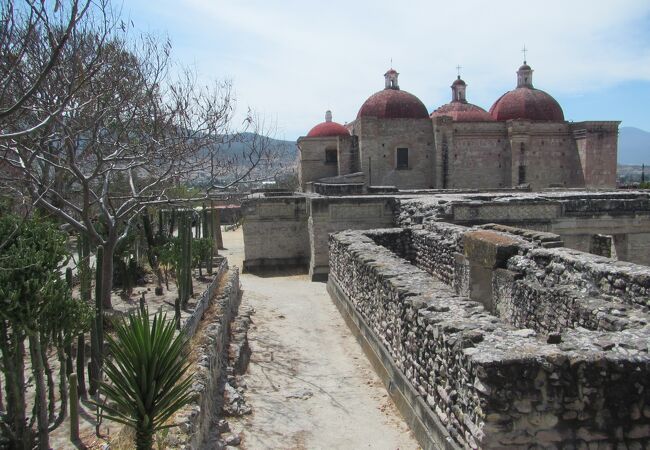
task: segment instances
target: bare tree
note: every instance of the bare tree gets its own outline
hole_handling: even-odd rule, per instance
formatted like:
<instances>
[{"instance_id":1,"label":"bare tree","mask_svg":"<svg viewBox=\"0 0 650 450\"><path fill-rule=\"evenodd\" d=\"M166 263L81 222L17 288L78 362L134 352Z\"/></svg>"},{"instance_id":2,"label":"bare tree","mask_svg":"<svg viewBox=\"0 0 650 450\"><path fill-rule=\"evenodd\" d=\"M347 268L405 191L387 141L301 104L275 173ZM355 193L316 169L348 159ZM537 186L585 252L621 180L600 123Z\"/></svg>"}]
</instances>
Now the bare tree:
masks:
<instances>
[{"instance_id":1,"label":"bare tree","mask_svg":"<svg viewBox=\"0 0 650 450\"><path fill-rule=\"evenodd\" d=\"M88 52L79 56L79 61L93 60L97 52L101 52L96 72L69 102L69 106L54 119L29 135L1 141L5 162L19 175L27 193L39 207L62 219L78 232L87 235L95 245L103 245L102 303L110 309L114 248L126 235L141 211L147 206L168 202L167 189L206 164L209 146L223 131L229 122L232 109L229 84L219 84L212 88L198 87L194 76L185 73L177 80L169 81L169 44L146 37L130 48L124 40L114 39L102 43L94 33L80 37L80 46ZM39 91L39 101L46 105L58 99L57 81L70 77L68 67L60 67L52 81Z\"/></svg>"}]
</instances>

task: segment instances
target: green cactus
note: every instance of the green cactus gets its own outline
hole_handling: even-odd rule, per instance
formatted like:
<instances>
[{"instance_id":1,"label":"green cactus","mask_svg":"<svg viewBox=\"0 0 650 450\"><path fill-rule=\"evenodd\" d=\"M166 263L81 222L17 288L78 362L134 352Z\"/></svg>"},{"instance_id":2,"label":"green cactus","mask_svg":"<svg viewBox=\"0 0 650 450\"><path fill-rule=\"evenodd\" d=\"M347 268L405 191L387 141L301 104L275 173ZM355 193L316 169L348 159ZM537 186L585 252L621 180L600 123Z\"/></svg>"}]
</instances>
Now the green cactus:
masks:
<instances>
[{"instance_id":1,"label":"green cactus","mask_svg":"<svg viewBox=\"0 0 650 450\"><path fill-rule=\"evenodd\" d=\"M95 395L99 385L102 364L103 332L103 307L101 295L102 287L102 269L103 247L98 245L96 256L96 269L95 292L95 318L91 332L91 355L90 394Z\"/></svg>"},{"instance_id":2,"label":"green cactus","mask_svg":"<svg viewBox=\"0 0 650 450\"><path fill-rule=\"evenodd\" d=\"M90 250L90 243L87 235L82 235L78 237L79 268L80 290L80 294L81 300L88 304L91 300L91 283L89 262ZM77 338L76 369L78 384L78 393L81 398L86 398L87 394L85 376L85 333L80 333Z\"/></svg>"},{"instance_id":3,"label":"green cactus","mask_svg":"<svg viewBox=\"0 0 650 450\"><path fill-rule=\"evenodd\" d=\"M79 441L79 401L77 381L77 374L72 372L69 376L69 399L70 421L70 439L73 443Z\"/></svg>"}]
</instances>

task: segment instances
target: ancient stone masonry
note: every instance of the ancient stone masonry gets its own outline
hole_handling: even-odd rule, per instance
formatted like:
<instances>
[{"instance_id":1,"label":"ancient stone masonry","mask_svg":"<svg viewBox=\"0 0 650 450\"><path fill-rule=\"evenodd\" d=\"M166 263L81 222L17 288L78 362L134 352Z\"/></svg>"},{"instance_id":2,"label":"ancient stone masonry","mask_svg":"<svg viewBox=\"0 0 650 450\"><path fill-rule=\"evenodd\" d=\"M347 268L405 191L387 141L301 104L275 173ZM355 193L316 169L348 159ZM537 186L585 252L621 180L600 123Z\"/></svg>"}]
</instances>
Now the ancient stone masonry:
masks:
<instances>
[{"instance_id":1,"label":"ancient stone masonry","mask_svg":"<svg viewBox=\"0 0 650 450\"><path fill-rule=\"evenodd\" d=\"M421 401L410 400L403 410L425 421L429 414L442 424L437 442L449 448L594 448L648 448L650 444L650 316L647 311L650 299L650 269L556 246L561 241L557 235L492 226L468 228L459 225L413 220L415 213L424 216L430 211L418 209L402 216L403 221L426 223L412 228L341 232L330 236L330 272L328 288L334 299L356 311L372 339L391 356L388 364L404 376Z\"/></svg>"},{"instance_id":2,"label":"ancient stone masonry","mask_svg":"<svg viewBox=\"0 0 650 450\"><path fill-rule=\"evenodd\" d=\"M174 420L177 426L171 430L165 441L166 448L184 450L205 448L205 440L211 436L211 430L214 426L221 406L216 399L221 398L222 380L225 375L228 356L230 333L230 323L237 314L241 297L238 268L234 268L229 271L222 290L216 295L212 301L218 309L215 319L198 332L201 338L195 351L196 355L194 382L192 388L195 393L195 400L174 416Z\"/></svg>"},{"instance_id":3,"label":"ancient stone masonry","mask_svg":"<svg viewBox=\"0 0 650 450\"><path fill-rule=\"evenodd\" d=\"M415 195L410 198L400 198L400 207L396 210L395 225L403 227L411 227L422 224L426 227L440 221L469 226L493 223L500 224L500 230L512 233L512 226L533 231L551 233L551 235L524 236L523 232L518 232L519 236L529 240L536 240L544 247L558 246L560 240L567 247L585 252L591 252L638 264L650 265L650 196L647 191L622 192L618 191L592 192L580 191L550 191L537 193L506 193L472 194L451 193L438 195ZM559 240L553 245L552 235L559 235Z\"/></svg>"}]
</instances>

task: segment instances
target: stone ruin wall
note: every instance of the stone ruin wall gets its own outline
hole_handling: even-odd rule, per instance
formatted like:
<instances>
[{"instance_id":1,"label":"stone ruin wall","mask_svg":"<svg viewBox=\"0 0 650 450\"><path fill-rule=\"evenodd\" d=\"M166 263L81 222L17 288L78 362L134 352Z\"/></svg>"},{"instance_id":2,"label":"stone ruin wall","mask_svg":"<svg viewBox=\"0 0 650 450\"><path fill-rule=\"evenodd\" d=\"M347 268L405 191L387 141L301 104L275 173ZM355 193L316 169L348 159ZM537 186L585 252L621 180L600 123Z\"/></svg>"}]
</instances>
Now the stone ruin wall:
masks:
<instances>
[{"instance_id":1,"label":"stone ruin wall","mask_svg":"<svg viewBox=\"0 0 650 450\"><path fill-rule=\"evenodd\" d=\"M615 252L617 259L650 266L650 196L647 191L619 192L549 191L544 193L510 195L506 194L446 195L403 199L395 217L395 225L402 227L410 227L421 224L426 226L440 221L469 226L481 224L496 223L559 234L567 247L586 252L595 249L594 240L610 239L610 252ZM607 254L606 248L599 252Z\"/></svg>"},{"instance_id":2,"label":"stone ruin wall","mask_svg":"<svg viewBox=\"0 0 650 450\"><path fill-rule=\"evenodd\" d=\"M340 292L372 330L372 334L387 348L397 368L404 374L442 424L456 445L475 448L520 448L534 445L545 448L613 448L620 443L632 448L647 448L650 444L650 359L648 355L650 332L647 309L650 293L650 269L562 248L545 248L541 244L554 242L549 234L526 231L518 235L480 228L470 228L442 223L430 223L424 228L342 232L330 237L330 292ZM474 277L478 277L487 269L491 302L472 300Z\"/></svg>"}]
</instances>

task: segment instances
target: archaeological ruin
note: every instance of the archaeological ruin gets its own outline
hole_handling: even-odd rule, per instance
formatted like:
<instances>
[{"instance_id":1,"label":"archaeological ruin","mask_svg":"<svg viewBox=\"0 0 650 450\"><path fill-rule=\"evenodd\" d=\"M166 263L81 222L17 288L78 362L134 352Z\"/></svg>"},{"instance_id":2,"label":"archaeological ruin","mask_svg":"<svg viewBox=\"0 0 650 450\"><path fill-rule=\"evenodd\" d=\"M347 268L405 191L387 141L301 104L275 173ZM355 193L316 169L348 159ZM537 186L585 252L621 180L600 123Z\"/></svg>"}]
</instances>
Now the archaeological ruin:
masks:
<instances>
[{"instance_id":1,"label":"archaeological ruin","mask_svg":"<svg viewBox=\"0 0 650 450\"><path fill-rule=\"evenodd\" d=\"M311 193L255 193L243 202L245 254L244 271L259 271L295 266L309 272L313 280L327 281L328 291L423 448L615 448L619 443L635 449L650 446L650 311L650 194L646 191L522 191L480 192L462 191L399 191L365 186L363 195L354 195L356 187L340 183L324 186L334 196Z\"/></svg>"}]
</instances>

